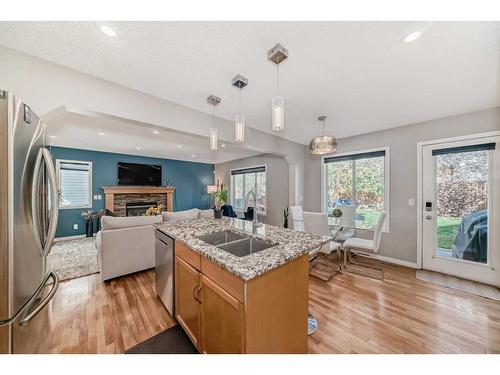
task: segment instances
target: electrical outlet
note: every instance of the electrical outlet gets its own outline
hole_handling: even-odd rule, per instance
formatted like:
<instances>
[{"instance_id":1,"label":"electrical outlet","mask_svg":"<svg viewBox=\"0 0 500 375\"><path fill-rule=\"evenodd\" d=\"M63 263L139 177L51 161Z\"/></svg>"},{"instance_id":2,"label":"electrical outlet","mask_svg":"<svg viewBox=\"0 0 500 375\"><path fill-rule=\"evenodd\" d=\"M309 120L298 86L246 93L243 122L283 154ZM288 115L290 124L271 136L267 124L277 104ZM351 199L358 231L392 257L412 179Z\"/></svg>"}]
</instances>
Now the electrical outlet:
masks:
<instances>
[{"instance_id":1,"label":"electrical outlet","mask_svg":"<svg viewBox=\"0 0 500 375\"><path fill-rule=\"evenodd\" d=\"M415 199L410 199L408 200L408 204L410 207L414 207L415 205Z\"/></svg>"},{"instance_id":2,"label":"electrical outlet","mask_svg":"<svg viewBox=\"0 0 500 375\"><path fill-rule=\"evenodd\" d=\"M97 195L97 199L100 200L102 199L102 195Z\"/></svg>"},{"instance_id":3,"label":"electrical outlet","mask_svg":"<svg viewBox=\"0 0 500 375\"><path fill-rule=\"evenodd\" d=\"M74 230L78 230L79 227L78 224L74 224L73 227Z\"/></svg>"}]
</instances>

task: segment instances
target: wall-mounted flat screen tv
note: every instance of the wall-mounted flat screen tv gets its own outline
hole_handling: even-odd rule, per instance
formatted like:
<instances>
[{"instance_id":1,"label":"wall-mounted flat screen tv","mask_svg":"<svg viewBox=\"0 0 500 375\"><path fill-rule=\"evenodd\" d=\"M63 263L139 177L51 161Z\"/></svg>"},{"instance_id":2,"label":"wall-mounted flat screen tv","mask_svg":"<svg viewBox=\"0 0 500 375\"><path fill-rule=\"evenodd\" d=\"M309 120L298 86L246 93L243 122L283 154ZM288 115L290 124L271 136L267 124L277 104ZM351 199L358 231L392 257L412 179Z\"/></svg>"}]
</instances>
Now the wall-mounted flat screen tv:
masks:
<instances>
[{"instance_id":1,"label":"wall-mounted flat screen tv","mask_svg":"<svg viewBox=\"0 0 500 375\"><path fill-rule=\"evenodd\" d=\"M118 162L118 185L152 186L161 186L162 169L161 165L152 165Z\"/></svg>"}]
</instances>

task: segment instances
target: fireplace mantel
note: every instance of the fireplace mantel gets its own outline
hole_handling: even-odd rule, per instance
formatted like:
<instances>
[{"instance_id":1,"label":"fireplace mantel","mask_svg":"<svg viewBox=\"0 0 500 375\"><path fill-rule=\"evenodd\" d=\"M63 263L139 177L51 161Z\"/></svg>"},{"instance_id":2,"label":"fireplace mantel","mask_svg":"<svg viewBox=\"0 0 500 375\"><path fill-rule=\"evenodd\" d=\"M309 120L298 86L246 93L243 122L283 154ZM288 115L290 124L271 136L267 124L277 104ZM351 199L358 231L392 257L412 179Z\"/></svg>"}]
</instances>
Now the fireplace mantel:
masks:
<instances>
[{"instance_id":1,"label":"fireplace mantel","mask_svg":"<svg viewBox=\"0 0 500 375\"><path fill-rule=\"evenodd\" d=\"M136 194L145 195L151 194L158 195L166 194L166 211L173 211L173 195L176 189L172 187L163 187L141 186L102 186L105 196L105 207L109 210L115 212L115 200L116 196L123 195L132 195Z\"/></svg>"}]
</instances>

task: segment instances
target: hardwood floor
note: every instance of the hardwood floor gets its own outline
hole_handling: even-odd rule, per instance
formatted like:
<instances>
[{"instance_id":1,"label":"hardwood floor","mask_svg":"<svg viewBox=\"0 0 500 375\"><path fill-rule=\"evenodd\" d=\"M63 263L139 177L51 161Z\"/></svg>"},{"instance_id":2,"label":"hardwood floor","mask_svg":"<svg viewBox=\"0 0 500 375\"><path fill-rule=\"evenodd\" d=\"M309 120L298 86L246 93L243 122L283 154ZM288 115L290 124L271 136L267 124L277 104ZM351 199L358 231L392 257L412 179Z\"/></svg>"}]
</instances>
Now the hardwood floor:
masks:
<instances>
[{"instance_id":1,"label":"hardwood floor","mask_svg":"<svg viewBox=\"0 0 500 375\"><path fill-rule=\"evenodd\" d=\"M175 321L168 313L156 295L154 287L154 271L150 270L113 280L107 283L102 283L98 274L62 282L55 298L51 305L49 314L52 334L52 353L121 353L140 342L174 325Z\"/></svg>"},{"instance_id":2,"label":"hardwood floor","mask_svg":"<svg viewBox=\"0 0 500 375\"><path fill-rule=\"evenodd\" d=\"M500 353L500 303L431 284L416 279L415 270L402 267L384 266L385 276L383 281L352 274L339 275L327 283L312 277L310 279L310 311L318 320L318 330L309 339L309 353Z\"/></svg>"},{"instance_id":3,"label":"hardwood floor","mask_svg":"<svg viewBox=\"0 0 500 375\"><path fill-rule=\"evenodd\" d=\"M350 274L339 275L327 282L310 277L310 310L319 321L318 331L309 337L309 353L500 353L500 303L491 301L421 281L415 278L415 270L385 266L385 279L381 281ZM102 284L98 275L62 282L58 293L50 308L53 353L121 353L138 343L175 324L174 319L170 316L156 297L154 286L154 271L145 271Z\"/></svg>"}]
</instances>

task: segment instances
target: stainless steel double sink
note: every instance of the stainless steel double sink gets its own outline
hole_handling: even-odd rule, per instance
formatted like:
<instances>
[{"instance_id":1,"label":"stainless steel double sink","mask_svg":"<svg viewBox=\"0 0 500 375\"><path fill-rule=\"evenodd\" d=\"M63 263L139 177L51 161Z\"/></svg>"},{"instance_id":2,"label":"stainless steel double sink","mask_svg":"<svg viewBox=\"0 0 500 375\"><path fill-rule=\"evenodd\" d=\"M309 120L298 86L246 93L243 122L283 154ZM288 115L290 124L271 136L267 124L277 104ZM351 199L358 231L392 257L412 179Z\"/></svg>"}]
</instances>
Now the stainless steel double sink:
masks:
<instances>
[{"instance_id":1,"label":"stainless steel double sink","mask_svg":"<svg viewBox=\"0 0 500 375\"><path fill-rule=\"evenodd\" d=\"M226 231L217 232L205 235L194 237L238 257L243 257L266 249L278 245L277 243L270 243L256 238L235 233L226 230Z\"/></svg>"}]
</instances>

